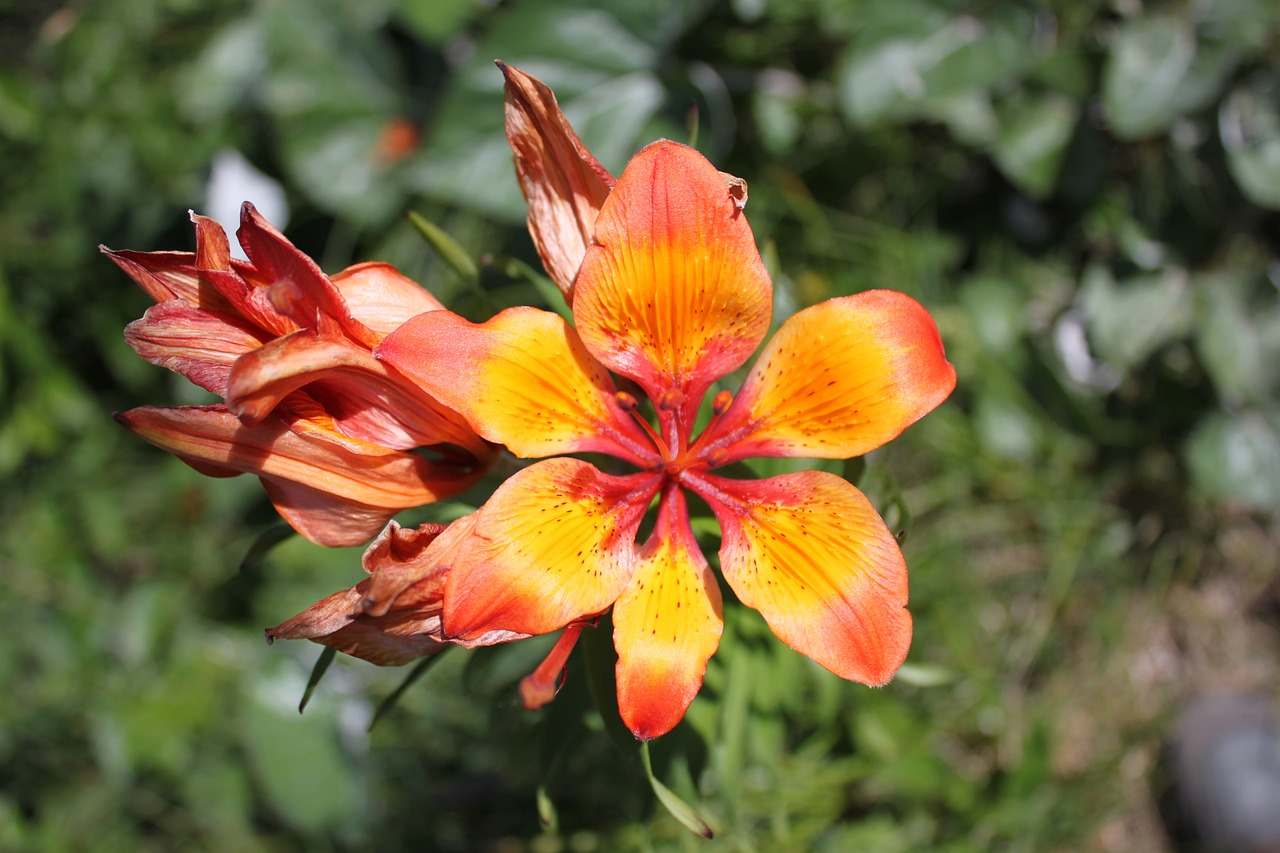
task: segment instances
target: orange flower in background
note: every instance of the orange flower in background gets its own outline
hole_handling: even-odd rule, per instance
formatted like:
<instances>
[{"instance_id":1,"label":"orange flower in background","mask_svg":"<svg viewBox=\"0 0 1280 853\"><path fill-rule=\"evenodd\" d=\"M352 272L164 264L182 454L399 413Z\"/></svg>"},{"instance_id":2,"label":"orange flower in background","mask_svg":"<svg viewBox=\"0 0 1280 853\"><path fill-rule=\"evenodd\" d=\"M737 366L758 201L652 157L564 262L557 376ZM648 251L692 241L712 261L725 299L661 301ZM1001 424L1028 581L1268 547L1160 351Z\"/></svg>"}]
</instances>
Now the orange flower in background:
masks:
<instances>
[{"instance_id":1,"label":"orange flower in background","mask_svg":"<svg viewBox=\"0 0 1280 853\"><path fill-rule=\"evenodd\" d=\"M582 452L605 453L635 465L639 472L616 476L582 460L560 457L537 462L507 480L474 516L473 529L449 555L441 615L444 638L470 642L499 630L530 636L569 627L553 655L559 661L584 622L613 607L620 712L637 738L653 738L676 726L696 693L722 630L719 586L691 531L685 493L690 490L710 506L721 527L720 570L739 599L760 611L781 640L841 676L873 685L887 682L906 657L911 635L905 563L896 541L863 493L838 476L812 471L753 481L731 480L712 471L750 456L844 458L864 454L891 439L943 401L956 383L934 323L922 306L903 294L877 291L827 301L790 317L762 352L739 394L716 393L708 426L694 435L698 413L710 386L747 362L769 328L773 291L742 209L745 188L688 147L661 140L636 154L602 205L571 290L574 325L534 308L510 308L480 326L441 310L410 319L374 348L375 356L466 417L477 433L527 459ZM645 419L645 405L615 384L611 372L634 382L649 399L656 422ZM638 526L656 497L658 522L649 538L637 548ZM568 222L563 202L551 216Z\"/></svg>"},{"instance_id":2,"label":"orange flower in background","mask_svg":"<svg viewBox=\"0 0 1280 853\"><path fill-rule=\"evenodd\" d=\"M279 513L300 533L321 545L359 545L374 535L395 512L456 495L474 483L493 460L495 449L476 435L463 418L371 355L373 347L409 317L443 308L433 296L385 263L358 264L330 278L246 203L238 236L249 261L232 260L226 234L215 221L195 215L196 253L104 251L158 303L126 329L126 339L144 359L173 370L224 399L226 404L169 408L144 406L116 416L120 423L204 473L214 476L258 474ZM429 447L431 456L408 451Z\"/></svg>"}]
</instances>

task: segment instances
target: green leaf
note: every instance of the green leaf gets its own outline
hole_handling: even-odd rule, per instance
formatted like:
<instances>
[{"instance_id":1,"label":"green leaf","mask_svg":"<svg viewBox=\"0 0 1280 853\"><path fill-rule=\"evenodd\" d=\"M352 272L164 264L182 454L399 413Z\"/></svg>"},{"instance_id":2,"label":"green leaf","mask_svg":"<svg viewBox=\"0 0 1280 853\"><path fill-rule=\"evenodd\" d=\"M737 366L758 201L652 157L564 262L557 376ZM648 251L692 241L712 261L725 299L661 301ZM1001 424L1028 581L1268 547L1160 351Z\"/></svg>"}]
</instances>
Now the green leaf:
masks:
<instances>
[{"instance_id":1,"label":"green leaf","mask_svg":"<svg viewBox=\"0 0 1280 853\"><path fill-rule=\"evenodd\" d=\"M1202 305L1195 327L1196 344L1206 370L1223 401L1232 407L1251 402L1261 403L1270 398L1280 381L1280 306L1272 304L1263 309L1248 303L1245 288L1251 271L1247 269L1237 271L1228 269L1222 273L1199 276L1195 281L1195 288Z\"/></svg>"},{"instance_id":2,"label":"green leaf","mask_svg":"<svg viewBox=\"0 0 1280 853\"><path fill-rule=\"evenodd\" d=\"M465 282L473 287L479 284L479 270L475 262L462 246L448 233L416 212L409 210L406 214L409 221L439 256Z\"/></svg>"},{"instance_id":3,"label":"green leaf","mask_svg":"<svg viewBox=\"0 0 1280 853\"><path fill-rule=\"evenodd\" d=\"M592 698L602 719L607 733L624 754L630 755L636 740L633 734L622 721L617 704L616 666L617 657L612 638L613 632L610 614L601 615L598 627L585 629L580 640L584 649L585 661Z\"/></svg>"},{"instance_id":4,"label":"green leaf","mask_svg":"<svg viewBox=\"0 0 1280 853\"><path fill-rule=\"evenodd\" d=\"M321 654L315 663L302 697L299 703L298 710L300 714L304 712L315 690L335 658L337 653L333 647L325 646Z\"/></svg>"},{"instance_id":5,"label":"green leaf","mask_svg":"<svg viewBox=\"0 0 1280 853\"><path fill-rule=\"evenodd\" d=\"M1202 420L1191 436L1186 450L1193 483L1211 498L1236 502L1261 511L1273 511L1280 508L1280 411L1248 410L1237 414L1217 413Z\"/></svg>"},{"instance_id":6,"label":"green leaf","mask_svg":"<svg viewBox=\"0 0 1280 853\"><path fill-rule=\"evenodd\" d=\"M346 759L340 747L335 712L329 708L300 718L294 714L282 685L260 675L250 702L245 703L239 728L266 803L286 824L313 832L341 827L361 813L364 808L360 775Z\"/></svg>"},{"instance_id":7,"label":"green leaf","mask_svg":"<svg viewBox=\"0 0 1280 853\"><path fill-rule=\"evenodd\" d=\"M378 705L366 730L372 732L374 727L386 714L392 710L409 687L419 679L439 660L453 647L447 645L445 648L431 656L425 657L418 662L397 688Z\"/></svg>"},{"instance_id":8,"label":"green leaf","mask_svg":"<svg viewBox=\"0 0 1280 853\"><path fill-rule=\"evenodd\" d=\"M992 150L993 158L1003 173L1030 197L1040 199L1048 197L1054 188L1062 161L1076 125L1078 105L1070 99L1059 95L1049 94L1035 98L1013 98L1002 103L1000 111L1000 129Z\"/></svg>"},{"instance_id":9,"label":"green leaf","mask_svg":"<svg viewBox=\"0 0 1280 853\"><path fill-rule=\"evenodd\" d=\"M1117 32L1103 74L1102 86L1103 104L1111 130L1122 139L1138 139L1165 131L1177 117L1201 108L1214 98L1235 62L1233 55L1198 40L1191 20L1179 17L1154 15L1126 21Z\"/></svg>"},{"instance_id":10,"label":"green leaf","mask_svg":"<svg viewBox=\"0 0 1280 853\"><path fill-rule=\"evenodd\" d=\"M572 311L559 288L550 278L537 271L522 261L512 258L501 258L494 261L494 265L510 278L526 281L532 285L548 308L572 323Z\"/></svg>"},{"instance_id":11,"label":"green leaf","mask_svg":"<svg viewBox=\"0 0 1280 853\"><path fill-rule=\"evenodd\" d=\"M943 19L930 4L916 4L927 10L912 22L901 21L880 31L870 31L854 42L844 56L837 77L841 105L846 115L856 124L866 126L928 118L945 121L960 128L968 136L982 135L990 122L974 123L976 111L989 110L986 95L991 89L1016 77L1031 65L1033 57L1027 37L1032 19L1015 9L981 19L964 15Z\"/></svg>"},{"instance_id":12,"label":"green leaf","mask_svg":"<svg viewBox=\"0 0 1280 853\"><path fill-rule=\"evenodd\" d=\"M545 830L554 833L558 831L559 824L556 808L547 791L545 785L539 785L536 790L536 805L540 823Z\"/></svg>"},{"instance_id":13,"label":"green leaf","mask_svg":"<svg viewBox=\"0 0 1280 853\"><path fill-rule=\"evenodd\" d=\"M265 530L257 536L240 562L239 572L248 572L256 570L267 555L274 547L291 538L297 533L288 524L275 524Z\"/></svg>"},{"instance_id":14,"label":"green leaf","mask_svg":"<svg viewBox=\"0 0 1280 853\"><path fill-rule=\"evenodd\" d=\"M1270 72L1256 74L1249 82L1233 91L1219 110L1219 131L1226 154L1229 171L1245 197L1262 207L1280 210L1280 106L1277 101L1280 96L1280 77Z\"/></svg>"},{"instance_id":15,"label":"green leaf","mask_svg":"<svg viewBox=\"0 0 1280 853\"><path fill-rule=\"evenodd\" d=\"M1175 267L1167 267L1161 273L1131 277L1118 283L1102 268L1094 268L1086 272L1081 297L1090 339L1102 359L1123 370L1132 369L1162 346L1187 334L1192 320L1192 296L1186 271Z\"/></svg>"},{"instance_id":16,"label":"green leaf","mask_svg":"<svg viewBox=\"0 0 1280 853\"><path fill-rule=\"evenodd\" d=\"M654 776L647 742L640 745L640 753L647 780L658 799L671 815L691 831L707 839L713 838L714 834L706 820L696 811Z\"/></svg>"},{"instance_id":17,"label":"green leaf","mask_svg":"<svg viewBox=\"0 0 1280 853\"><path fill-rule=\"evenodd\" d=\"M442 45L451 38L459 34L465 26L485 5L477 0L400 0L395 4L397 14L415 34L431 45Z\"/></svg>"}]
</instances>

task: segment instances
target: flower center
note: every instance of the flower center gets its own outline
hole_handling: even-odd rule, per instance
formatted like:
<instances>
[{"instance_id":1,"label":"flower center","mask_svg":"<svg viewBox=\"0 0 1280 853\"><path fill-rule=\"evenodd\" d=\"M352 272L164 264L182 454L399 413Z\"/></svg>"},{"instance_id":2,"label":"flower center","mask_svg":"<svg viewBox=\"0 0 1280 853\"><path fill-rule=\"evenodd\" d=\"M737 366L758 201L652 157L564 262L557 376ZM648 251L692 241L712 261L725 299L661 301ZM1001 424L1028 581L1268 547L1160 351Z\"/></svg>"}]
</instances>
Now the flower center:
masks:
<instances>
[{"instance_id":1,"label":"flower center","mask_svg":"<svg viewBox=\"0 0 1280 853\"><path fill-rule=\"evenodd\" d=\"M712 402L712 416L705 429L691 445L687 445L685 437L691 430L684 428L679 410L686 398L679 388L668 388L655 403L661 412L676 413L670 418L660 418L661 422L672 423L670 440L666 440L638 410L638 402L634 396L626 392L617 392L615 397L620 408L629 413L649 438L661 461L649 470L663 472L669 479L679 481L685 471L695 467L715 467L720 463L716 455L723 455L720 448L708 447L708 440L714 433L714 427L733 402L733 395L727 390L718 391Z\"/></svg>"}]
</instances>

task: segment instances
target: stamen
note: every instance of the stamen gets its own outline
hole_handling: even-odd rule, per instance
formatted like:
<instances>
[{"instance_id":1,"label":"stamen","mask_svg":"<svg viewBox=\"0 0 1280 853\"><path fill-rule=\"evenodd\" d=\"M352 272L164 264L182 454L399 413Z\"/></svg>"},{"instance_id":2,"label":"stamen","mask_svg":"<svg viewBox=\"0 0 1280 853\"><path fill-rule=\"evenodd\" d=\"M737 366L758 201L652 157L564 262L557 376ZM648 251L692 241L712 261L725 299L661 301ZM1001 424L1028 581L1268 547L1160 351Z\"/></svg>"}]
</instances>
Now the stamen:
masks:
<instances>
[{"instance_id":1,"label":"stamen","mask_svg":"<svg viewBox=\"0 0 1280 853\"><path fill-rule=\"evenodd\" d=\"M615 392L615 399L618 405L623 411L628 412L651 440L662 458L667 459L671 458L669 447L657 433L653 427L638 411L638 402L635 397L626 392Z\"/></svg>"},{"instance_id":2,"label":"stamen","mask_svg":"<svg viewBox=\"0 0 1280 853\"><path fill-rule=\"evenodd\" d=\"M524 707L528 710L537 710L552 701L559 690L568 657L577 641L586 623L578 622L567 626L543 662L529 675L522 679L519 690Z\"/></svg>"},{"instance_id":3,"label":"stamen","mask_svg":"<svg viewBox=\"0 0 1280 853\"><path fill-rule=\"evenodd\" d=\"M720 390L714 397L712 403L712 415L703 431L694 443L689 452L695 455L704 451L704 446L714 433L714 428L722 416L732 406L734 399L733 394L727 390ZM714 447L705 452L704 461L712 468L718 467L726 457L726 451L721 447Z\"/></svg>"}]
</instances>

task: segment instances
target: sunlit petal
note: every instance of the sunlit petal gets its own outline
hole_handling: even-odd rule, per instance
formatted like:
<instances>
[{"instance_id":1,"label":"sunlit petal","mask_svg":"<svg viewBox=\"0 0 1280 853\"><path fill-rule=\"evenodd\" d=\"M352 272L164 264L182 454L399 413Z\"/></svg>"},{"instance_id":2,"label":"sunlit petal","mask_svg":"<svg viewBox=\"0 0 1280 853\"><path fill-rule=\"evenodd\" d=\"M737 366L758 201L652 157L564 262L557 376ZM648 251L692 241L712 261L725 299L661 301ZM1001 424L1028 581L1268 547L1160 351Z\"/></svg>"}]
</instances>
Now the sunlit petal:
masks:
<instances>
[{"instance_id":1,"label":"sunlit petal","mask_svg":"<svg viewBox=\"0 0 1280 853\"><path fill-rule=\"evenodd\" d=\"M722 528L721 567L726 580L742 602L760 611L776 635L784 642L844 678L876 686L887 682L907 657L913 625L907 609L907 569L896 541L864 494L841 478L821 472L810 471L757 481L735 481L704 474L694 487L709 502Z\"/></svg>"},{"instance_id":2,"label":"sunlit petal","mask_svg":"<svg viewBox=\"0 0 1280 853\"><path fill-rule=\"evenodd\" d=\"M609 476L582 460L559 458L536 463L508 479L479 511L474 532L463 545L449 572L443 624L448 637L464 639L497 629L540 635L605 610L620 594L635 567L634 539L639 521L659 483L656 475Z\"/></svg>"},{"instance_id":3,"label":"sunlit petal","mask_svg":"<svg viewBox=\"0 0 1280 853\"><path fill-rule=\"evenodd\" d=\"M642 550L635 572L613 609L614 641L619 657L617 665L618 704L621 717L637 738L647 740L667 733L680 721L702 685L706 665L717 646L723 629L720 588L690 530L684 493L673 487L664 494L656 529Z\"/></svg>"},{"instance_id":4,"label":"sunlit petal","mask_svg":"<svg viewBox=\"0 0 1280 853\"><path fill-rule=\"evenodd\" d=\"M423 287L405 276L389 264L378 262L367 262L352 266L330 278L341 294L354 318L381 336L385 336L412 317L424 312L443 309L443 305Z\"/></svg>"},{"instance_id":5,"label":"sunlit petal","mask_svg":"<svg viewBox=\"0 0 1280 853\"><path fill-rule=\"evenodd\" d=\"M383 337L355 319L337 287L324 274L312 259L298 249L280 232L258 214L252 204L245 202L238 237L256 272L269 286L271 301L278 311L289 316L299 327L308 328L318 325L318 315L322 315L336 323L351 339L371 349Z\"/></svg>"},{"instance_id":6,"label":"sunlit petal","mask_svg":"<svg viewBox=\"0 0 1280 853\"><path fill-rule=\"evenodd\" d=\"M609 368L638 382L656 402L671 388L679 392L689 422L709 384L742 364L756 348L768 329L773 291L750 228L727 179L695 150L673 142L661 141L647 146L631 160L596 220L595 243L588 251L575 285L574 318L586 347Z\"/></svg>"},{"instance_id":7,"label":"sunlit petal","mask_svg":"<svg viewBox=\"0 0 1280 853\"><path fill-rule=\"evenodd\" d=\"M615 180L587 150L562 114L552 91L539 81L520 70L498 62L506 80L506 125L508 138L514 154L517 175L528 206L528 228L548 274L572 305L574 279L590 241L596 217Z\"/></svg>"},{"instance_id":8,"label":"sunlit petal","mask_svg":"<svg viewBox=\"0 0 1280 853\"><path fill-rule=\"evenodd\" d=\"M880 290L824 301L789 318L767 344L731 408L716 426L716 437L710 443L720 464L752 456L785 456L844 458L862 455L886 443L944 401L955 387L956 371L946 358L936 324L921 305L905 294Z\"/></svg>"},{"instance_id":9,"label":"sunlit petal","mask_svg":"<svg viewBox=\"0 0 1280 853\"><path fill-rule=\"evenodd\" d=\"M601 451L644 465L656 459L652 446L630 417L619 408L610 374L586 351L574 330L557 315L531 308L511 308L479 326L449 312L431 312L411 319L374 350L377 357L397 368L446 405L462 413L482 437L504 444L519 457L540 457L573 452Z\"/></svg>"}]
</instances>

